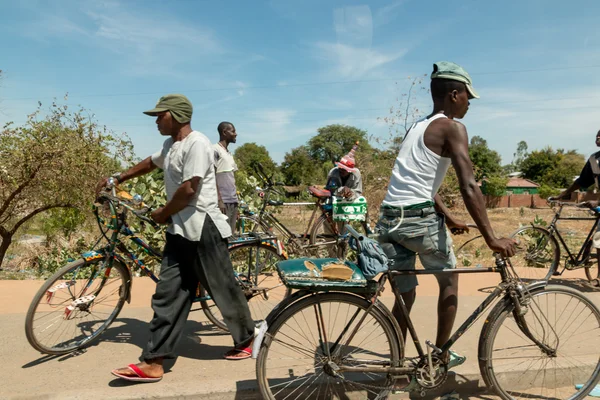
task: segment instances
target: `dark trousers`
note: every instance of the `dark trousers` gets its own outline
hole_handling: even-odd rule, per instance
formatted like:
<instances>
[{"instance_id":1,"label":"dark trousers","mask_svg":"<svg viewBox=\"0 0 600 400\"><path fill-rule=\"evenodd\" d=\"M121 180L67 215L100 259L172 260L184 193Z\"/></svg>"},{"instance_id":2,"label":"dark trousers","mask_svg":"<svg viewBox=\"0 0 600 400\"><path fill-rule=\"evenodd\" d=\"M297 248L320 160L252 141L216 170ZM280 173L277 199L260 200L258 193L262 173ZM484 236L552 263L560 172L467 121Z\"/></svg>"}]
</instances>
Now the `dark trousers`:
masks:
<instances>
[{"instance_id":1,"label":"dark trousers","mask_svg":"<svg viewBox=\"0 0 600 400\"><path fill-rule=\"evenodd\" d=\"M235 346L248 344L254 336L255 326L250 313L246 299L236 281L229 255L226 239L223 239L210 217L206 216L200 241L190 241L179 235L167 234L160 275L160 280L152 299L152 307L155 315L150 323L150 337L146 347L142 354L142 359L148 360L160 357L167 358L175 358L174 348L181 337L199 282L205 287L221 312L233 338Z\"/></svg>"}]
</instances>

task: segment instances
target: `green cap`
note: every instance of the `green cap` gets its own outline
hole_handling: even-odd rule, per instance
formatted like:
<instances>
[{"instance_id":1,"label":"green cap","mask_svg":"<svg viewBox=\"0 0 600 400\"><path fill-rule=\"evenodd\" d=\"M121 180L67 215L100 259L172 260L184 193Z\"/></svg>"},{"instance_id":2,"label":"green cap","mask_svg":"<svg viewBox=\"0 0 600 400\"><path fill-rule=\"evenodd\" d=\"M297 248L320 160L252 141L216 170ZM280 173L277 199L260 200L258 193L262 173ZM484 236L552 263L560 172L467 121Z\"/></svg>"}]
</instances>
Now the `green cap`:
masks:
<instances>
[{"instance_id":1,"label":"green cap","mask_svg":"<svg viewBox=\"0 0 600 400\"><path fill-rule=\"evenodd\" d=\"M433 71L431 75L431 79L441 78L459 81L465 84L468 91L470 95L474 98L480 98L472 86L472 81L470 75L460 66L452 62L444 61L440 61L433 64Z\"/></svg>"},{"instance_id":2,"label":"green cap","mask_svg":"<svg viewBox=\"0 0 600 400\"><path fill-rule=\"evenodd\" d=\"M153 109L143 112L147 115L154 116L166 111L170 111L175 120L181 123L186 123L191 121L193 110L192 104L187 97L181 94L169 94L160 98Z\"/></svg>"}]
</instances>

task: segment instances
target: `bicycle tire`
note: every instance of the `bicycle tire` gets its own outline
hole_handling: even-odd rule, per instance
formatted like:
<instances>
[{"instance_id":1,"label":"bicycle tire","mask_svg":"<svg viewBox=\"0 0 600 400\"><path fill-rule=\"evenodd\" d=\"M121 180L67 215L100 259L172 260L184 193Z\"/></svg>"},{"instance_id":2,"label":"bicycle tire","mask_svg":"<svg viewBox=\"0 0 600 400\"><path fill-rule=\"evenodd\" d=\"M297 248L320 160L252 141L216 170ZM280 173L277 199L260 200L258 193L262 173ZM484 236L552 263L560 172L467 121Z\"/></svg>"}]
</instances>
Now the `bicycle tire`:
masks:
<instances>
[{"instance_id":1,"label":"bicycle tire","mask_svg":"<svg viewBox=\"0 0 600 400\"><path fill-rule=\"evenodd\" d=\"M61 355L70 353L90 345L108 328L118 315L129 296L131 284L131 276L126 266L114 259L110 274L117 272L116 283L120 277L121 284L118 288L113 286L107 296L118 292L116 303L112 312L102 313L109 315L104 319L100 318L95 322L85 317L100 315L97 311L99 307L98 294L105 288L112 284L105 282L95 290L80 293L76 296L72 294L71 286L77 288L77 274L72 278L67 277L69 273L79 274L82 267L93 266L105 262L105 257L91 260L80 259L66 265L49 278L38 291L34 297L27 312L25 324L26 337L31 346L42 353L50 355ZM38 330L36 321L50 315L56 315L53 319L45 322L46 327L44 331L48 330L55 324L59 322L61 315L63 320L78 323L73 331L73 337L59 336L60 342L53 344L44 343ZM84 299L92 293L96 298L87 300L87 304L75 305L76 300ZM57 293L66 297L64 301L55 305L50 302L56 299ZM36 312L41 308L46 311L42 317L35 318ZM95 324L102 324L89 334L85 333L93 328ZM64 327L60 334L72 331ZM70 285L66 286L67 282L75 282ZM91 304L96 310L92 313ZM61 280L65 282L57 284ZM69 312L69 306L73 308Z\"/></svg>"},{"instance_id":2,"label":"bicycle tire","mask_svg":"<svg viewBox=\"0 0 600 400\"><path fill-rule=\"evenodd\" d=\"M348 249L345 242L338 242L338 235L335 235L333 227L325 215L321 215L317 220L310 231L309 240L309 245L314 246L309 253L316 258L338 258L342 259L346 258L346 253ZM367 236L368 233L366 223L360 223L354 224L359 226L358 232ZM328 245L319 245L319 242L332 243ZM327 226L330 232L325 231Z\"/></svg>"},{"instance_id":3,"label":"bicycle tire","mask_svg":"<svg viewBox=\"0 0 600 400\"><path fill-rule=\"evenodd\" d=\"M586 297L580 292L569 287L556 285L547 285L538 289L533 289L529 297L528 312L522 317L526 322L528 331L538 340L552 348L556 348L556 355L545 355L539 346L535 344L523 329L516 312L514 304L508 297L493 308L483 326L479 342L479 365L482 376L487 386L505 400L522 398L568 398L574 400L583 399L600 380L600 310ZM567 320L559 329L550 328L551 321L555 321L557 326L561 325L559 321L564 316ZM539 360L545 371L530 372ZM510 364L526 357L534 358L531 362L525 361L515 364ZM576 336L589 333L589 338L571 339ZM579 316L582 320L581 324L569 321ZM576 371L581 375L569 377L567 373ZM501 357L500 352L513 352L506 357ZM574 384L583 384L583 389L575 389ZM515 370L504 372L511 365L515 365ZM558 367L563 358L567 358L566 363ZM548 373L548 365L556 367ZM590 373L585 373L581 372L586 366ZM567 335L566 339L560 339L561 334ZM579 355L573 355L574 350L582 353ZM499 348L495 350L495 345L497 338ZM554 303L548 298L554 295ZM576 299L582 307L580 312ZM544 390L555 394L548 393L544 396ZM544 312L543 308L548 308L548 312ZM524 391L542 393L524 393ZM578 390L574 395L568 394ZM585 310L590 311L584 315Z\"/></svg>"},{"instance_id":4,"label":"bicycle tire","mask_svg":"<svg viewBox=\"0 0 600 400\"><path fill-rule=\"evenodd\" d=\"M263 398L273 400L282 398L291 399L332 398L330 397L318 397L324 384L317 385L307 394L305 389L295 397L291 397L299 388L289 387L294 382L302 381L302 378L295 375L306 372L305 366L297 365L297 359L282 358L282 367L277 366L269 367L268 363L270 350L276 355L281 354L277 346L287 338L299 343L286 334L287 322L298 325L305 336L307 331L314 335L309 323L312 319L301 318L300 314L312 307L316 309L318 303L329 315L335 314L335 320L326 322L322 313L323 328L328 327L327 337L333 344L336 336L330 333L340 331L341 339L352 333L354 322L348 323L350 317L346 314L346 325L350 328L345 332L336 325L340 313L338 308L337 313L330 309L337 304L347 304L365 313L371 304L363 298L352 294L336 292L313 294L303 298L288 307L275 318L268 330L259 352L256 366L258 385ZM353 357L368 338L378 344L383 344L383 340L387 338L387 343L382 350L368 351L359 355L364 356L381 357L380 362L386 365L398 366L403 356L403 348L397 326L393 324L388 315L375 306L370 309L366 317L371 319L359 328L352 338L358 345L347 345L354 352L342 354L346 346L337 346L338 352L331 346L326 347L334 352L332 358L337 361L338 366L344 362L357 363L368 361ZM326 375L334 380L333 386L328 384L325 390L346 391L346 382L351 387L368 388L371 392L365 398L385 398L392 388L393 379L389 374L372 372L366 381L353 381L348 378L356 373L348 372L344 374L344 379L336 378L324 372L316 374L319 364L323 360L317 360L319 346L315 343L323 343L316 341L305 346L301 344L288 347L301 355L313 355L310 346L316 347L315 358L308 367L314 367L316 378L312 382L316 384L319 377ZM278 371L282 377L274 379L276 386L285 385L281 378L288 378L291 382L285 386L287 392L273 394L267 374L269 370ZM383 383L376 386L379 382L373 377L377 374L382 375ZM381 328L382 334L373 338L377 325ZM352 321L360 321L362 316L358 316ZM372 365L383 365L374 360ZM361 335L367 337L360 342ZM316 397L312 397L317 390ZM385 334L385 338L379 337ZM310 377L304 381L310 381Z\"/></svg>"},{"instance_id":5,"label":"bicycle tire","mask_svg":"<svg viewBox=\"0 0 600 400\"><path fill-rule=\"evenodd\" d=\"M560 261L560 250L559 245L556 239L547 229L536 226L527 226L518 229L509 236L517 241L517 253L511 259L512 264L520 278L525 281L548 281L557 269Z\"/></svg>"},{"instance_id":6,"label":"bicycle tire","mask_svg":"<svg viewBox=\"0 0 600 400\"><path fill-rule=\"evenodd\" d=\"M260 273L256 282L253 281L255 277L248 278L243 274L248 272L248 268L244 271L236 271L239 280L249 305L252 317L256 322L262 321L279 302L291 294L291 290L283 285L275 268L275 263L287 259L282 255L273 247L264 243L257 244L242 244L229 249L230 257L235 272L237 262L241 262L246 258L246 254L241 254L245 251L253 249L258 249L261 253L259 262L269 263L269 270L264 273ZM220 329L224 330L228 330L222 315L213 300L203 300L200 302L204 313L208 319ZM252 288L256 288L266 281L271 281L275 286L265 289L261 294L257 294ZM205 289L201 288L200 293L200 297L206 297L207 293ZM251 250L247 256L251 257L255 260L253 252ZM249 267L254 270L254 265L248 264ZM253 284L247 285L248 280Z\"/></svg>"}]
</instances>

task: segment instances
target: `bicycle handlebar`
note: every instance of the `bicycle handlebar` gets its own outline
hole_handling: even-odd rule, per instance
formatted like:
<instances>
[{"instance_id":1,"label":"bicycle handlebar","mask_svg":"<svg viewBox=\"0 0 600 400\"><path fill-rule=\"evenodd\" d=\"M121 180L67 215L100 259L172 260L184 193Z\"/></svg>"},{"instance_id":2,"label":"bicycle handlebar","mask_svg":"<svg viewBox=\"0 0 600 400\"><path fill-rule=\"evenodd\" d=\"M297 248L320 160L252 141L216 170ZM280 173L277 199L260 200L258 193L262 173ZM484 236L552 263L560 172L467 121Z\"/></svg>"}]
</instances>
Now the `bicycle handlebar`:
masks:
<instances>
[{"instance_id":1,"label":"bicycle handlebar","mask_svg":"<svg viewBox=\"0 0 600 400\"><path fill-rule=\"evenodd\" d=\"M115 186L113 178L109 178L109 182L107 185L106 190L107 192L103 193L101 192L98 197L101 198L105 198L111 201L123 206L134 214L138 218L142 221L150 224L153 228L157 229L161 226L146 215L151 211L147 206L137 211L134 207L138 207L144 203L141 200L141 196L137 195L133 196L132 200L130 201L118 197L115 192Z\"/></svg>"}]
</instances>

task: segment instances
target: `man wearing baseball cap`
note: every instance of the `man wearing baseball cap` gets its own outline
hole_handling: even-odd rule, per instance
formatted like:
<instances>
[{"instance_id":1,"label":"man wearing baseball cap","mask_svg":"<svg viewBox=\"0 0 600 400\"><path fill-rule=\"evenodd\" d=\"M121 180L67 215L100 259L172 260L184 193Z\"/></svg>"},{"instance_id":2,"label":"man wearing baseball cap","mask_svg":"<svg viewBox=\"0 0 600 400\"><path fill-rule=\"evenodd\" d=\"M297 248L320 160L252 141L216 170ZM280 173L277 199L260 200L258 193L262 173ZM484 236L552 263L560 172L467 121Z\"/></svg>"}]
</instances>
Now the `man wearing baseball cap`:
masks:
<instances>
[{"instance_id":1,"label":"man wearing baseball cap","mask_svg":"<svg viewBox=\"0 0 600 400\"><path fill-rule=\"evenodd\" d=\"M474 177L468 150L468 138L465 126L455 119L463 119L468 110L470 99L480 98L473 87L470 75L460 66L452 62L442 61L434 64L430 85L433 103L433 112L413 125L402 141L393 169L388 189L381 208L381 217L376 226L382 246L390 258L392 270L414 270L417 254L424 269L444 269L455 268L456 261L452 248L452 241L445 226L458 234L468 229L466 225L452 216L441 200L437 192L450 165L456 170L462 197L471 216L491 249L506 256L514 256L515 244L511 239L497 238L489 223L483 197ZM450 337L457 309L458 274L436 275L440 290L438 305L438 324L436 345L439 349ZM415 300L417 280L415 275L397 276L395 282L409 312ZM449 368L462 364L466 359L451 351L441 355ZM406 339L407 326L395 304L393 312ZM397 390L408 391L420 389L415 379L406 386L397 384Z\"/></svg>"},{"instance_id":2,"label":"man wearing baseball cap","mask_svg":"<svg viewBox=\"0 0 600 400\"><path fill-rule=\"evenodd\" d=\"M163 169L168 203L152 212L151 217L156 223L168 225L159 281L151 303L155 314L150 324L150 338L142 354L142 362L112 371L113 375L126 380L153 382L160 380L163 375L163 360L176 357L175 348L182 334L199 282L206 288L219 308L232 335L235 347L224 355L228 359L241 359L250 357L255 328L245 297L236 282L229 256L226 237L232 236L230 226L219 210L214 165L214 152L207 136L191 129L192 105L186 97L180 94L170 94L160 98L154 109L143 112L147 115L155 116L158 130L166 139L161 150L126 171L115 176L119 183L148 173L157 168ZM107 182L106 178L99 183L97 190L101 189Z\"/></svg>"}]
</instances>

